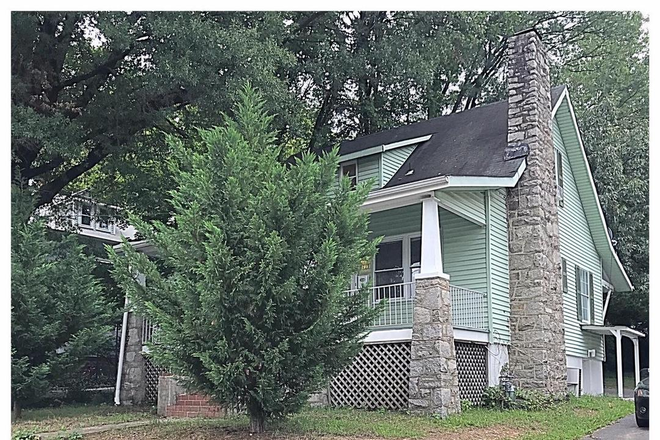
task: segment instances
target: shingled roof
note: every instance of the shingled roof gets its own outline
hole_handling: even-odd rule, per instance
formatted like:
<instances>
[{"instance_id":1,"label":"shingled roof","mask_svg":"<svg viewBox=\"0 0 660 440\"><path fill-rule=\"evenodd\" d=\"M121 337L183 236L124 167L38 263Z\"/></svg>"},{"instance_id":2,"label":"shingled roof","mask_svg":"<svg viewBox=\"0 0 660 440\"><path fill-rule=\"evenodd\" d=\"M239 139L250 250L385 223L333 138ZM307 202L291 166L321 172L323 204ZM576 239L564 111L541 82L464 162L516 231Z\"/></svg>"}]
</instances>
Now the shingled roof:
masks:
<instances>
[{"instance_id":1,"label":"shingled roof","mask_svg":"<svg viewBox=\"0 0 660 440\"><path fill-rule=\"evenodd\" d=\"M524 160L524 156L505 161L504 153L507 146L507 120L508 104L506 100L480 106L466 111L438 117L342 142L340 146L340 155L346 155L373 147L430 135L430 139L419 144L413 152L385 186L386 188L439 176L513 177ZM554 106L566 86L561 86L551 89L552 106Z\"/></svg>"}]
</instances>

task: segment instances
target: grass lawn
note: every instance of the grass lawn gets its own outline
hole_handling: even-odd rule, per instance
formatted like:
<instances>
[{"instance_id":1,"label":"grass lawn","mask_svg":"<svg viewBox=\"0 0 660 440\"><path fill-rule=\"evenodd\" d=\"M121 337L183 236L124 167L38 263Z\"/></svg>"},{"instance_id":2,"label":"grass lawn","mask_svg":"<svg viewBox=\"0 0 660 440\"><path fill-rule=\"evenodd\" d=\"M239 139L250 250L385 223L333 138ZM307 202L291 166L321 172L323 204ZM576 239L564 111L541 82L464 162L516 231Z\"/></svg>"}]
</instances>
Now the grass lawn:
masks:
<instances>
[{"instance_id":1,"label":"grass lawn","mask_svg":"<svg viewBox=\"0 0 660 440\"><path fill-rule=\"evenodd\" d=\"M478 408L467 410L463 414L443 420L421 416L413 416L402 413L341 409L308 409L285 420L273 423L263 438L275 440L299 440L323 437L335 440L389 438L411 438L433 440L470 440L475 439L490 440L513 439L527 440L544 439L578 439L595 430L633 412L633 403L610 397L582 397L561 404L550 410L534 412L489 410ZM179 439L206 440L217 439L238 440L251 438L247 431L248 419L242 415L224 419L170 420L166 422L155 422L149 425L90 435L84 438L95 440L170 440Z\"/></svg>"},{"instance_id":2,"label":"grass lawn","mask_svg":"<svg viewBox=\"0 0 660 440\"><path fill-rule=\"evenodd\" d=\"M38 432L47 432L80 428L94 426L142 420L155 419L155 411L150 408L117 407L110 405L69 405L55 408L24 409L20 420L12 424L12 431L21 430L34 430Z\"/></svg>"}]
</instances>

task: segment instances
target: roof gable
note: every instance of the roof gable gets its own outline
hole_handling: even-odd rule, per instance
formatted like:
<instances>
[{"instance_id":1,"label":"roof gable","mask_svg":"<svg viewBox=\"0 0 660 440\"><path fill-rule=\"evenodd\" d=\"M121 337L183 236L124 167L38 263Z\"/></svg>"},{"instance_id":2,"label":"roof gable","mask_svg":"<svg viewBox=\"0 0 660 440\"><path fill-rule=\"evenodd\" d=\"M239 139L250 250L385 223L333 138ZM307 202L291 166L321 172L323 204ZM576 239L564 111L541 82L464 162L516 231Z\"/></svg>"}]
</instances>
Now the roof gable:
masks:
<instances>
[{"instance_id":1,"label":"roof gable","mask_svg":"<svg viewBox=\"0 0 660 440\"><path fill-rule=\"evenodd\" d=\"M553 117L556 122L561 133L584 212L595 247L602 260L603 269L616 291L631 291L633 287L620 261L612 244L593 178L576 121L574 112L567 89L564 87L553 106Z\"/></svg>"}]
</instances>

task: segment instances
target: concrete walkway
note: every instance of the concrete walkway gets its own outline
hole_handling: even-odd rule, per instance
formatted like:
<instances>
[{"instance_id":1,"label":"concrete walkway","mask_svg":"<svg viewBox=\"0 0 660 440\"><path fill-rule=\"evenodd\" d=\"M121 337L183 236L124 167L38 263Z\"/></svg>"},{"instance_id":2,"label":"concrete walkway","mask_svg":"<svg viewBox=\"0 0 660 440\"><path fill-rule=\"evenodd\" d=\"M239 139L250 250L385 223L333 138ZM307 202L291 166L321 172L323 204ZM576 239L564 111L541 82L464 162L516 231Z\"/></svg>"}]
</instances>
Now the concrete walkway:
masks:
<instances>
[{"instance_id":1,"label":"concrete walkway","mask_svg":"<svg viewBox=\"0 0 660 440\"><path fill-rule=\"evenodd\" d=\"M82 435L99 433L112 430L119 429L137 427L147 425L155 422L155 420L145 420L141 421L137 421L113 424L104 425L73 429L65 431L61 431L42 433L39 434L41 439L48 439L55 438L61 434L69 434L75 432L81 433Z\"/></svg>"},{"instance_id":2,"label":"concrete walkway","mask_svg":"<svg viewBox=\"0 0 660 440\"><path fill-rule=\"evenodd\" d=\"M636 423L634 413L621 419L613 424L600 429L582 439L583 440L649 440L649 428L639 428Z\"/></svg>"}]
</instances>

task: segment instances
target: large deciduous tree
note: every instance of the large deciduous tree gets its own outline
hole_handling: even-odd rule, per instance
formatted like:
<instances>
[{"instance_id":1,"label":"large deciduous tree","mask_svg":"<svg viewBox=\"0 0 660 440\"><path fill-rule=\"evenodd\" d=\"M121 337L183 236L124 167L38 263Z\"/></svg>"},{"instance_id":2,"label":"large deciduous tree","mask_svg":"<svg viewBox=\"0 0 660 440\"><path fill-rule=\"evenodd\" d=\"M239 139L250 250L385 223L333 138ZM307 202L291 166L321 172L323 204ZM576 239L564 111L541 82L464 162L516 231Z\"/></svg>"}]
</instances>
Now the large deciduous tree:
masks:
<instances>
[{"instance_id":1,"label":"large deciduous tree","mask_svg":"<svg viewBox=\"0 0 660 440\"><path fill-rule=\"evenodd\" d=\"M35 403L44 398L53 385L61 385L70 374L78 370L89 356L97 353L97 349L109 342L110 326L109 306L102 301L102 287L92 274L95 265L93 258L85 255L73 236L55 242L47 237L47 229L42 219L32 219L33 201L26 191L12 185L11 302L11 394L14 418L20 418L22 405Z\"/></svg>"},{"instance_id":2,"label":"large deciduous tree","mask_svg":"<svg viewBox=\"0 0 660 440\"><path fill-rule=\"evenodd\" d=\"M222 127L201 132L197 152L191 155L178 144L174 176L177 187L171 193L174 216L170 225L132 220L160 252L161 267L127 245L123 256L110 251L118 282L125 288L138 311L145 314L158 326L157 341L150 351L157 363L186 378L189 387L206 393L219 403L248 410L252 432L262 432L266 418L285 415L297 409L307 400L308 393L317 390L329 376L339 371L359 349L361 337L377 312L368 306L368 290L348 295L344 293L352 274L357 271L360 261L374 256L376 242L368 239L367 215L359 209L369 190L364 184L353 190L346 178L337 186L335 173L339 159L335 153L318 157L307 153L289 164L278 161L282 146L277 144L261 99L248 86L242 94L233 119L226 119ZM145 284L136 281L137 272L145 275Z\"/></svg>"},{"instance_id":3,"label":"large deciduous tree","mask_svg":"<svg viewBox=\"0 0 660 440\"><path fill-rule=\"evenodd\" d=\"M164 171L157 162L169 154L164 134L193 135L186 128L192 125L205 126L219 121L221 112L228 109L240 84L247 79L266 92L273 111L281 116L276 122L284 131L292 130L298 109L278 71L296 61L277 42L282 20L277 13L137 12L17 12L12 14L12 50L11 65L12 87L12 175L32 184L36 191L36 207L47 204L58 194L82 184L81 177L87 177L85 184L105 196L106 201L145 207L144 212L158 211L161 218L167 218L168 205L161 195L169 189L158 180L142 177L150 170L155 178Z\"/></svg>"}]
</instances>

